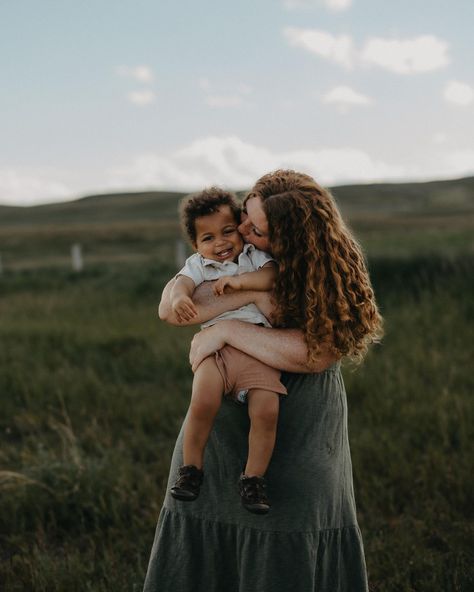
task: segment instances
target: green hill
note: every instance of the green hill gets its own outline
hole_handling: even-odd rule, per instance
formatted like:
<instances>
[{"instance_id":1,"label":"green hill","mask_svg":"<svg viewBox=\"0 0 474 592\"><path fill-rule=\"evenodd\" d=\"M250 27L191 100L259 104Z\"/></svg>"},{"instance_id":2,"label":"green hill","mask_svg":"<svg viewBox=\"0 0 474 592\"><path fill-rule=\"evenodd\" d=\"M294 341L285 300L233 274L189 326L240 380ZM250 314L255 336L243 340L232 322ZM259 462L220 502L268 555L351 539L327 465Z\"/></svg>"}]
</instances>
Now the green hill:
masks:
<instances>
[{"instance_id":1,"label":"green hill","mask_svg":"<svg viewBox=\"0 0 474 592\"><path fill-rule=\"evenodd\" d=\"M332 189L342 208L349 212L363 211L390 214L441 214L474 212L474 177L462 178L462 179L413 183L381 184L340 186Z\"/></svg>"},{"instance_id":2,"label":"green hill","mask_svg":"<svg viewBox=\"0 0 474 592\"><path fill-rule=\"evenodd\" d=\"M145 192L92 195L74 201L26 207L0 206L0 254L5 269L17 269L69 265L69 255L71 244L78 242L82 245L88 263L139 262L152 259L157 263L174 259L174 243L180 236L177 212L178 202L186 194L177 192ZM332 190L345 218L353 229L369 256L407 257L413 254L446 253L455 254L474 251L474 177L455 180L417 183L383 184L336 186Z\"/></svg>"},{"instance_id":3,"label":"green hill","mask_svg":"<svg viewBox=\"0 0 474 592\"><path fill-rule=\"evenodd\" d=\"M143 192L91 195L72 201L34 206L24 207L0 206L0 226L12 225L61 224L107 223L121 221L127 221L148 220L152 217L159 218L176 218L177 202L186 194L175 192L160 192Z\"/></svg>"},{"instance_id":4,"label":"green hill","mask_svg":"<svg viewBox=\"0 0 474 592\"><path fill-rule=\"evenodd\" d=\"M412 214L433 215L465 214L474 212L474 177L455 180L414 183L394 183L338 186L331 188L343 212L351 217L360 218L366 215L375 216L408 215ZM0 206L0 226L14 225L101 223L128 221L148 221L152 219L175 219L178 201L186 194L181 192L148 191L144 192L90 195L73 201L26 207Z\"/></svg>"}]
</instances>

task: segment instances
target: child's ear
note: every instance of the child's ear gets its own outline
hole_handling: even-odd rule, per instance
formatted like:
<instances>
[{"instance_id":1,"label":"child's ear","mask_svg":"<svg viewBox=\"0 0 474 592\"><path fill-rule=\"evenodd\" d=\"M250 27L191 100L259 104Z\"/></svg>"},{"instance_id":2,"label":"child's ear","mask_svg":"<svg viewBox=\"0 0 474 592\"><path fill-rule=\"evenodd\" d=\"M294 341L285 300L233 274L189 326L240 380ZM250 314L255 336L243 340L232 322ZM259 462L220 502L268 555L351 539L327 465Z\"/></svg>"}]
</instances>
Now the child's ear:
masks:
<instances>
[{"instance_id":1,"label":"child's ear","mask_svg":"<svg viewBox=\"0 0 474 592\"><path fill-rule=\"evenodd\" d=\"M194 251L195 251L199 250L197 248L197 242L195 241L191 241L191 245Z\"/></svg>"}]
</instances>

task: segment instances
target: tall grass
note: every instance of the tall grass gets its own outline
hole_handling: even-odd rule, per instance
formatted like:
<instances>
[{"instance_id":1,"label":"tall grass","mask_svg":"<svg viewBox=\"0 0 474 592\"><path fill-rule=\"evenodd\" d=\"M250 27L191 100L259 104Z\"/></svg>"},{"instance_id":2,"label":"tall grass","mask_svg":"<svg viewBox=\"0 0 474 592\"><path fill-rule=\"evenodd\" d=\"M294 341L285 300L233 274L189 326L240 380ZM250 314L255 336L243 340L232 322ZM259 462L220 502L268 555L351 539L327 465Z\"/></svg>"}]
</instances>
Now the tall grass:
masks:
<instances>
[{"instance_id":1,"label":"tall grass","mask_svg":"<svg viewBox=\"0 0 474 592\"><path fill-rule=\"evenodd\" d=\"M11 591L140 591L166 482L172 447L187 406L192 376L186 360L191 330L170 328L157 320L156 307L160 290L173 269L148 262L145 266L127 265L89 268L81 276L55 269L6 273L0 283L0 477L0 589ZM452 258L372 259L371 272L386 324L386 337L358 370L344 369L350 409L350 432L357 500L372 588L382 592L469 591L474 585L470 554L474 542L469 469L474 450L472 386L469 320L473 320L472 287L474 259L470 256Z\"/></svg>"},{"instance_id":2,"label":"tall grass","mask_svg":"<svg viewBox=\"0 0 474 592\"><path fill-rule=\"evenodd\" d=\"M474 405L472 399L474 379L470 371L472 356L472 323L474 315L472 258L447 259L439 257L400 261L375 261L372 274L385 319L386 336L382 345L374 350L359 371L345 375L349 398L356 494L372 583L375 590L437 591L469 591L474 584L474 573L471 560L474 535L471 476L474 453Z\"/></svg>"}]
</instances>

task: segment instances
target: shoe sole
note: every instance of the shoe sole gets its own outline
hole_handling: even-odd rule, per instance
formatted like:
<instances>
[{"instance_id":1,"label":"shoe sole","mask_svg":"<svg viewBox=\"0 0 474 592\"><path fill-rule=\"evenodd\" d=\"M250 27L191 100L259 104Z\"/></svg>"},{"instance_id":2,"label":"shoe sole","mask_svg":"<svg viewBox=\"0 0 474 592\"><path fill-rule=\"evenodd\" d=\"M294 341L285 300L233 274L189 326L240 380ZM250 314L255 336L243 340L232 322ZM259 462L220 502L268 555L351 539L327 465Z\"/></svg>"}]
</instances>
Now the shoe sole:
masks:
<instances>
[{"instance_id":1,"label":"shoe sole","mask_svg":"<svg viewBox=\"0 0 474 592\"><path fill-rule=\"evenodd\" d=\"M270 508L269 506L263 505L256 505L252 506L243 504L243 507L248 511L252 513L259 514L266 514L269 512Z\"/></svg>"},{"instance_id":2,"label":"shoe sole","mask_svg":"<svg viewBox=\"0 0 474 592\"><path fill-rule=\"evenodd\" d=\"M182 501L194 501L197 499L198 495L194 494L189 495L190 492L188 492L184 493L171 490L170 492L172 497L175 499Z\"/></svg>"}]
</instances>

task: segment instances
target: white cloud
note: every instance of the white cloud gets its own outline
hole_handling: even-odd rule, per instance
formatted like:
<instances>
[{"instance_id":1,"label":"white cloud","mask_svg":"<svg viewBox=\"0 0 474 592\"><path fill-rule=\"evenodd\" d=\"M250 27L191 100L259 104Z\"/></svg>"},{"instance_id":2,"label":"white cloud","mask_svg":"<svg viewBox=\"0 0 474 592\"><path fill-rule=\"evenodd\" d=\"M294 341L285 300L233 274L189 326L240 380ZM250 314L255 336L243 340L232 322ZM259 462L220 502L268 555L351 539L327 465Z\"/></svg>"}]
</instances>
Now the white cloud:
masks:
<instances>
[{"instance_id":1,"label":"white cloud","mask_svg":"<svg viewBox=\"0 0 474 592\"><path fill-rule=\"evenodd\" d=\"M445 159L445 167L450 171L449 175L457 176L474 175L474 149L465 149L461 150L457 150L447 155Z\"/></svg>"},{"instance_id":2,"label":"white cloud","mask_svg":"<svg viewBox=\"0 0 474 592\"><path fill-rule=\"evenodd\" d=\"M155 101L155 95L152 91L146 90L140 91L133 91L128 93L127 97L129 101L140 107L148 105Z\"/></svg>"},{"instance_id":3,"label":"white cloud","mask_svg":"<svg viewBox=\"0 0 474 592\"><path fill-rule=\"evenodd\" d=\"M232 96L214 95L210 95L206 97L206 104L211 107L216 108L239 108L244 105L244 101L241 97L236 95Z\"/></svg>"},{"instance_id":4,"label":"white cloud","mask_svg":"<svg viewBox=\"0 0 474 592\"><path fill-rule=\"evenodd\" d=\"M400 74L412 74L432 71L445 67L450 61L448 54L449 46L447 42L432 35L424 35L408 39L384 38L368 38L360 50L355 48L353 40L349 35L343 35L335 36L328 32L317 29L311 29L292 27L287 27L282 31L290 46L299 47L309 52L347 67L351 67L356 64L363 65L377 66L389 71Z\"/></svg>"},{"instance_id":5,"label":"white cloud","mask_svg":"<svg viewBox=\"0 0 474 592\"><path fill-rule=\"evenodd\" d=\"M325 93L322 97L322 102L346 107L352 105L356 105L367 106L373 103L373 100L369 97L358 92L347 86L338 86Z\"/></svg>"},{"instance_id":6,"label":"white cloud","mask_svg":"<svg viewBox=\"0 0 474 592\"><path fill-rule=\"evenodd\" d=\"M113 188L175 188L185 190L194 190L210 184L218 184L234 188L242 188L250 186L263 173L280 167L300 169L313 174L321 183L329 184L343 182L365 182L383 179L401 179L410 172L404 166L385 163L361 150L349 148L332 148L279 152L274 152L264 147L247 143L234 136L228 137L209 137L194 141L189 145L169 155L149 154L138 156L129 165L114 168L109 171L108 185Z\"/></svg>"},{"instance_id":7,"label":"white cloud","mask_svg":"<svg viewBox=\"0 0 474 592\"><path fill-rule=\"evenodd\" d=\"M474 87L462 82L456 81L451 81L446 84L443 94L445 100L453 104L462 106L466 106L470 104L474 101Z\"/></svg>"},{"instance_id":8,"label":"white cloud","mask_svg":"<svg viewBox=\"0 0 474 592\"><path fill-rule=\"evenodd\" d=\"M324 185L389 181L451 178L474 173L474 150L468 149L440 155L437 160L430 160L425 163L391 163L370 154L366 151L349 147L327 148L274 152L265 147L248 143L235 136L225 137L208 137L197 140L171 154L145 154L137 156L130 164L110 169L106 186L107 190L173 189L191 191L214 184L237 189L249 187L264 173L279 168L291 168L309 173Z\"/></svg>"},{"instance_id":9,"label":"white cloud","mask_svg":"<svg viewBox=\"0 0 474 592\"><path fill-rule=\"evenodd\" d=\"M395 180L404 178L409 172L404 165L390 164L374 158L363 150L350 148L327 148L311 151L297 151L285 155L285 166L308 171L324 184L329 184L359 182L370 182L383 179Z\"/></svg>"},{"instance_id":10,"label":"white cloud","mask_svg":"<svg viewBox=\"0 0 474 592\"><path fill-rule=\"evenodd\" d=\"M324 185L412 179L439 179L474 174L474 148L438 154L436 158L425 159L424 163L390 163L363 150L347 147L335 148L331 147L275 152L263 146L251 144L235 136L200 138L171 153L150 153L138 155L129 162L120 166L111 166L95 178L76 171L57 170L52 168L13 167L0 169L0 204L27 205L72 199L82 195L100 192L152 189L172 189L189 191L216 184L236 189L250 187L262 174L280 167L291 168L309 173Z\"/></svg>"},{"instance_id":11,"label":"white cloud","mask_svg":"<svg viewBox=\"0 0 474 592\"><path fill-rule=\"evenodd\" d=\"M443 132L435 132L432 137L433 142L438 145L443 144L447 141L447 137L445 133Z\"/></svg>"},{"instance_id":12,"label":"white cloud","mask_svg":"<svg viewBox=\"0 0 474 592\"><path fill-rule=\"evenodd\" d=\"M307 29L292 27L286 27L282 32L291 46L300 47L310 52L340 64L347 67L351 67L353 62L354 52L352 39L346 35L335 36L327 32L315 29Z\"/></svg>"},{"instance_id":13,"label":"white cloud","mask_svg":"<svg viewBox=\"0 0 474 592\"><path fill-rule=\"evenodd\" d=\"M123 167L116 167L110 171L109 184L114 187L149 187L176 188L186 190L193 190L207 185L218 184L233 187L245 187L259 176L262 170L269 170L275 165L272 155L267 149L248 144L234 136L224 138L210 137L197 140L167 156L159 154L138 155L131 164Z\"/></svg>"},{"instance_id":14,"label":"white cloud","mask_svg":"<svg viewBox=\"0 0 474 592\"><path fill-rule=\"evenodd\" d=\"M337 12L346 10L352 6L352 0L284 0L283 3L286 8L291 9L306 8L317 7L323 4L330 10Z\"/></svg>"},{"instance_id":15,"label":"white cloud","mask_svg":"<svg viewBox=\"0 0 474 592\"><path fill-rule=\"evenodd\" d=\"M325 3L329 9L336 11L340 11L347 10L352 4L352 0L325 0Z\"/></svg>"},{"instance_id":16,"label":"white cloud","mask_svg":"<svg viewBox=\"0 0 474 592\"><path fill-rule=\"evenodd\" d=\"M154 78L154 74L150 66L144 65L138 65L133 67L123 66L124 65L116 67L116 72L121 76L128 78L132 78L140 82L147 83L152 82Z\"/></svg>"},{"instance_id":17,"label":"white cloud","mask_svg":"<svg viewBox=\"0 0 474 592\"><path fill-rule=\"evenodd\" d=\"M436 70L444 67L449 63L448 50L448 43L432 35L424 35L410 39L396 39L374 38L368 39L360 53L360 59L365 63L374 65L399 74L409 74Z\"/></svg>"},{"instance_id":18,"label":"white cloud","mask_svg":"<svg viewBox=\"0 0 474 592\"><path fill-rule=\"evenodd\" d=\"M0 203L6 205L30 205L41 202L65 201L71 194L71 187L62 179L63 173L50 168L43 168L11 167L9 168L0 169Z\"/></svg>"}]
</instances>

